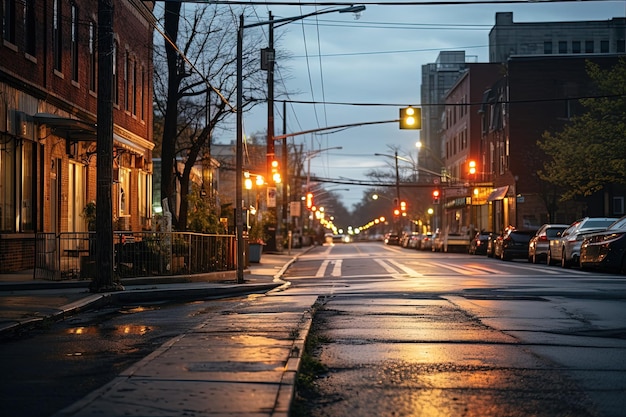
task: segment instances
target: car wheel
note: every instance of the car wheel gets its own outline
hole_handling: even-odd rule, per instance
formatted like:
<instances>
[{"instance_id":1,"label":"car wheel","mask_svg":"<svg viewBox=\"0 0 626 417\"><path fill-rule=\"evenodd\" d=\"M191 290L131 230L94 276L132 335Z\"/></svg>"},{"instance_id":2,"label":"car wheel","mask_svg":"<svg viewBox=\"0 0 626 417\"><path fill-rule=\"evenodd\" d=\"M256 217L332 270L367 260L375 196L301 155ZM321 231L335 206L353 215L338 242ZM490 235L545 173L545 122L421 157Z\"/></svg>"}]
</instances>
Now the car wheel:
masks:
<instances>
[{"instance_id":1,"label":"car wheel","mask_svg":"<svg viewBox=\"0 0 626 417\"><path fill-rule=\"evenodd\" d=\"M569 268L570 265L566 258L566 254L565 249L562 249L561 260L561 267L564 268Z\"/></svg>"}]
</instances>

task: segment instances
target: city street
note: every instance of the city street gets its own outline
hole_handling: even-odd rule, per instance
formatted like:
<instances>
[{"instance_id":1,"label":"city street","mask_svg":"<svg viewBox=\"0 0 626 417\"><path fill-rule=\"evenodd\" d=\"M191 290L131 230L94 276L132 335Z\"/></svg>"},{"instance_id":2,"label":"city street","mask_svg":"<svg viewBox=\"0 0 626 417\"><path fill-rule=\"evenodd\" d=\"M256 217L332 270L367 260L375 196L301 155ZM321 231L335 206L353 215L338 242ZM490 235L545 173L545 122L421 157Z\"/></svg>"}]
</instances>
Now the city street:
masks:
<instances>
[{"instance_id":1,"label":"city street","mask_svg":"<svg viewBox=\"0 0 626 417\"><path fill-rule=\"evenodd\" d=\"M291 294L315 293L320 296L321 304L314 320L314 333L321 340L315 357L329 369L316 381L320 397L311 397L301 405L313 416L375 415L380 416L453 416L622 416L626 401L626 280L624 276L599 274L530 264L525 261L506 262L481 256L424 252L377 244L361 243L320 247L304 256L286 273L293 284Z\"/></svg>"},{"instance_id":2,"label":"city street","mask_svg":"<svg viewBox=\"0 0 626 417\"><path fill-rule=\"evenodd\" d=\"M626 277L531 264L523 260L508 262L482 256L415 251L373 241L319 246L302 253L281 278L291 283L286 290L224 299L132 303L89 311L0 343L0 355L4 372L1 410L22 416L86 416L114 403L116 415L187 415L278 415L263 407L285 385L276 383L295 351L289 339L307 336L299 318L310 306L314 315L310 334L314 358L328 369L314 378L318 396L297 396L290 416L621 416L626 405ZM255 401L237 402L222 395L236 392Z\"/></svg>"}]
</instances>

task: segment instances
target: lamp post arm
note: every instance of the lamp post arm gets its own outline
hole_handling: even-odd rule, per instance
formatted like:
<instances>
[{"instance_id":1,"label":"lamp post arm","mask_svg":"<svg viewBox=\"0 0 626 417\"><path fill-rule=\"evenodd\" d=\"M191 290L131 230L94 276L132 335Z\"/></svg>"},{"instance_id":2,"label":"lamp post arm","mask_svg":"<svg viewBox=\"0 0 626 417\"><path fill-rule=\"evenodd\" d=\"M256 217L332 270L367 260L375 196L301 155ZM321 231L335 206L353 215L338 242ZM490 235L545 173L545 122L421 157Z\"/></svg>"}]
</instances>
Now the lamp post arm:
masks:
<instances>
[{"instance_id":1,"label":"lamp post arm","mask_svg":"<svg viewBox=\"0 0 626 417\"><path fill-rule=\"evenodd\" d=\"M364 11L366 7L363 5L358 6L353 6L347 7L343 9L333 9L318 11L311 12L303 15L278 19L273 20L272 22L276 27L310 17L324 14L340 12L338 13L358 13ZM261 21L244 25L243 28L249 28L261 26L271 23L267 21Z\"/></svg>"}]
</instances>

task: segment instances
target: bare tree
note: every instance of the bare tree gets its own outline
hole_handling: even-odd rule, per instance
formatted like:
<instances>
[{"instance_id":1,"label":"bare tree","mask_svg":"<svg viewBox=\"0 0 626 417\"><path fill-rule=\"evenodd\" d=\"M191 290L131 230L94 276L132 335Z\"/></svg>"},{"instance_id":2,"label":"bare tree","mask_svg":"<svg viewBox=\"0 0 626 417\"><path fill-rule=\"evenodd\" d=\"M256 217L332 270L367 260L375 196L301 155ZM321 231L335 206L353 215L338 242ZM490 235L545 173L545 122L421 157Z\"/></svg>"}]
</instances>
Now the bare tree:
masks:
<instances>
[{"instance_id":1,"label":"bare tree","mask_svg":"<svg viewBox=\"0 0 626 417\"><path fill-rule=\"evenodd\" d=\"M188 195L192 168L201 158L210 156L211 139L219 132L231 134L235 126L235 109L232 103L236 103L236 71L237 13L230 7L222 5L200 5L186 6L181 13L181 2L165 2L163 21L166 36L163 47L155 46L155 120L162 121L161 158L161 199L168 198L172 203L176 194L176 180L180 181L180 210L173 214L173 225L178 230L187 230ZM261 36L244 41L243 57L244 91L244 111L265 100L264 83L264 72L260 71L259 56ZM178 161L183 163L183 169L179 169Z\"/></svg>"}]
</instances>

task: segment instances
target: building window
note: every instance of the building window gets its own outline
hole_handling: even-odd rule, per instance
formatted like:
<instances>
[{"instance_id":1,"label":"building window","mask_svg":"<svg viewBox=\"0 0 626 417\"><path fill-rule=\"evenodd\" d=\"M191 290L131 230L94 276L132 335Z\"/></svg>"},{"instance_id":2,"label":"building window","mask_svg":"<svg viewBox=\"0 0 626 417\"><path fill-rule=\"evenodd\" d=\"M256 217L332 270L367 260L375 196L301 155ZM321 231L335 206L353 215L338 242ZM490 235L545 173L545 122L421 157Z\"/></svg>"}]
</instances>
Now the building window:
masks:
<instances>
[{"instance_id":1,"label":"building window","mask_svg":"<svg viewBox=\"0 0 626 417\"><path fill-rule=\"evenodd\" d=\"M592 40L588 40L586 41L585 42L585 53L593 53L594 51L594 41Z\"/></svg>"},{"instance_id":2,"label":"building window","mask_svg":"<svg viewBox=\"0 0 626 417\"><path fill-rule=\"evenodd\" d=\"M559 54L566 54L567 52L567 42L565 41L560 41L559 40L558 45Z\"/></svg>"},{"instance_id":3,"label":"building window","mask_svg":"<svg viewBox=\"0 0 626 417\"><path fill-rule=\"evenodd\" d=\"M135 115L137 114L137 100L138 96L137 79L137 63L133 59L132 66L132 114Z\"/></svg>"},{"instance_id":4,"label":"building window","mask_svg":"<svg viewBox=\"0 0 626 417\"><path fill-rule=\"evenodd\" d=\"M603 53L609 53L609 41L607 40L601 40L600 43L600 52Z\"/></svg>"},{"instance_id":5,"label":"building window","mask_svg":"<svg viewBox=\"0 0 626 417\"><path fill-rule=\"evenodd\" d=\"M119 105L119 98L118 75L118 71L117 67L118 59L118 45L117 41L114 41L113 46L113 57L112 55L113 60L112 67L113 77L112 82L113 92L113 101L115 105Z\"/></svg>"},{"instance_id":6,"label":"building window","mask_svg":"<svg viewBox=\"0 0 626 417\"><path fill-rule=\"evenodd\" d=\"M138 201L139 205L138 209L138 213L144 228L149 228L150 226L149 221L151 217L152 207L151 208L152 185L152 176L148 173L143 171L139 171L138 179Z\"/></svg>"},{"instance_id":7,"label":"building window","mask_svg":"<svg viewBox=\"0 0 626 417\"><path fill-rule=\"evenodd\" d=\"M78 82L79 80L79 71L78 44L78 10L76 5L72 3L71 8L71 76L73 81Z\"/></svg>"},{"instance_id":8,"label":"building window","mask_svg":"<svg viewBox=\"0 0 626 417\"><path fill-rule=\"evenodd\" d=\"M15 232L15 188L16 183L15 172L15 143L11 137L0 134L0 174L2 177L2 181L0 181L0 231L5 232Z\"/></svg>"},{"instance_id":9,"label":"building window","mask_svg":"<svg viewBox=\"0 0 626 417\"><path fill-rule=\"evenodd\" d=\"M87 223L81 215L84 208L87 202L85 197L86 193L86 167L80 163L70 162L68 168L68 230L72 232L82 232L87 231Z\"/></svg>"},{"instance_id":10,"label":"building window","mask_svg":"<svg viewBox=\"0 0 626 417\"><path fill-rule=\"evenodd\" d=\"M119 216L126 216L130 215L130 170L126 168L119 167L119 179L118 210Z\"/></svg>"},{"instance_id":11,"label":"building window","mask_svg":"<svg viewBox=\"0 0 626 417\"><path fill-rule=\"evenodd\" d=\"M32 232L35 228L35 212L34 208L35 200L35 157L35 146L34 142L28 141L22 141L21 172L21 195L20 232Z\"/></svg>"},{"instance_id":12,"label":"building window","mask_svg":"<svg viewBox=\"0 0 626 417\"><path fill-rule=\"evenodd\" d=\"M91 21L89 23L89 66L89 90L95 92L97 87L97 49L96 26L95 22Z\"/></svg>"},{"instance_id":13,"label":"building window","mask_svg":"<svg viewBox=\"0 0 626 417\"><path fill-rule=\"evenodd\" d=\"M581 53L582 51L581 46L581 42L579 41L572 41L572 53L577 54Z\"/></svg>"},{"instance_id":14,"label":"building window","mask_svg":"<svg viewBox=\"0 0 626 417\"><path fill-rule=\"evenodd\" d=\"M0 174L3 178L0 182L0 232L33 232L35 227L36 187L36 145L33 141L23 140L17 141L9 135L0 135Z\"/></svg>"},{"instance_id":15,"label":"building window","mask_svg":"<svg viewBox=\"0 0 626 417\"><path fill-rule=\"evenodd\" d=\"M15 44L15 40L16 32L15 34L16 20L16 0L4 0L3 27L3 32L4 40L9 42Z\"/></svg>"},{"instance_id":16,"label":"building window","mask_svg":"<svg viewBox=\"0 0 626 417\"><path fill-rule=\"evenodd\" d=\"M62 57L63 53L62 32L62 19L61 0L53 0L53 63L54 69L60 72L62 71Z\"/></svg>"},{"instance_id":17,"label":"building window","mask_svg":"<svg viewBox=\"0 0 626 417\"><path fill-rule=\"evenodd\" d=\"M626 41L623 39L618 39L617 42L617 53L622 53L626 52Z\"/></svg>"},{"instance_id":18,"label":"building window","mask_svg":"<svg viewBox=\"0 0 626 417\"><path fill-rule=\"evenodd\" d=\"M130 86L131 88L130 81L130 55L127 51L126 53L124 67L124 108L126 111L130 111Z\"/></svg>"},{"instance_id":19,"label":"building window","mask_svg":"<svg viewBox=\"0 0 626 417\"><path fill-rule=\"evenodd\" d=\"M621 196L619 197L613 197L613 214L616 215L625 215L624 198L625 197Z\"/></svg>"},{"instance_id":20,"label":"building window","mask_svg":"<svg viewBox=\"0 0 626 417\"><path fill-rule=\"evenodd\" d=\"M36 56L36 24L35 5L34 7L35 0L26 0L24 3L24 22L25 34L24 32L25 40L25 52L32 56Z\"/></svg>"},{"instance_id":21,"label":"building window","mask_svg":"<svg viewBox=\"0 0 626 417\"><path fill-rule=\"evenodd\" d=\"M145 70L143 66L142 66L140 71L141 77L140 90L139 94L140 96L139 100L140 110L140 120L145 120L145 105L144 101L145 91L146 86L145 85Z\"/></svg>"},{"instance_id":22,"label":"building window","mask_svg":"<svg viewBox=\"0 0 626 417\"><path fill-rule=\"evenodd\" d=\"M553 52L552 46L552 42L550 41L545 41L544 44L544 54L552 54Z\"/></svg>"}]
</instances>

